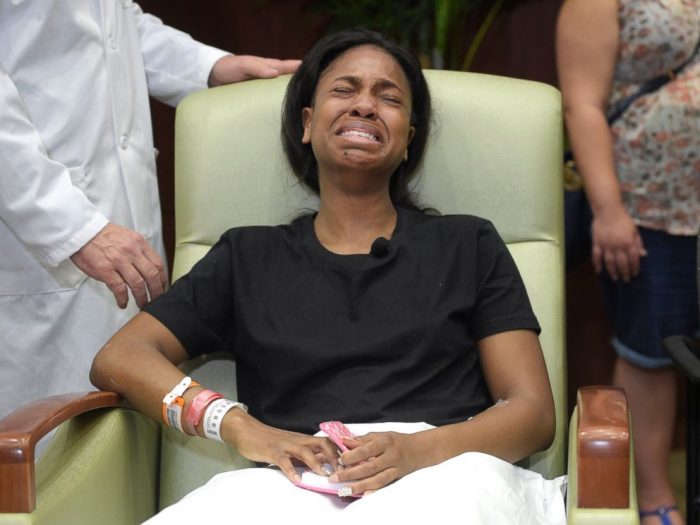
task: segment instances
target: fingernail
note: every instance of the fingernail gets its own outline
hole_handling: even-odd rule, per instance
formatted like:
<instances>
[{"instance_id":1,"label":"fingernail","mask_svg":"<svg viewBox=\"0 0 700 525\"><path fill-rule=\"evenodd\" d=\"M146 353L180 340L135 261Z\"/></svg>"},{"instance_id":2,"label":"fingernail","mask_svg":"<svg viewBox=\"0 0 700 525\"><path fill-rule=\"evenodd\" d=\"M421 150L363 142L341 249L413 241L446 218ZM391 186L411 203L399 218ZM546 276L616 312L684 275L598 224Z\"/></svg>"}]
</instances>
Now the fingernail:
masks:
<instances>
[{"instance_id":1,"label":"fingernail","mask_svg":"<svg viewBox=\"0 0 700 525\"><path fill-rule=\"evenodd\" d=\"M329 464L324 464L321 468L321 469L327 476L331 476L334 472L334 471L331 465Z\"/></svg>"},{"instance_id":2,"label":"fingernail","mask_svg":"<svg viewBox=\"0 0 700 525\"><path fill-rule=\"evenodd\" d=\"M333 474L329 476L329 482L333 483L337 483L339 482L339 478L337 474Z\"/></svg>"},{"instance_id":3,"label":"fingernail","mask_svg":"<svg viewBox=\"0 0 700 525\"><path fill-rule=\"evenodd\" d=\"M339 489L338 488L337 495L340 497L346 497L351 496L353 492L351 487L347 486Z\"/></svg>"}]
</instances>

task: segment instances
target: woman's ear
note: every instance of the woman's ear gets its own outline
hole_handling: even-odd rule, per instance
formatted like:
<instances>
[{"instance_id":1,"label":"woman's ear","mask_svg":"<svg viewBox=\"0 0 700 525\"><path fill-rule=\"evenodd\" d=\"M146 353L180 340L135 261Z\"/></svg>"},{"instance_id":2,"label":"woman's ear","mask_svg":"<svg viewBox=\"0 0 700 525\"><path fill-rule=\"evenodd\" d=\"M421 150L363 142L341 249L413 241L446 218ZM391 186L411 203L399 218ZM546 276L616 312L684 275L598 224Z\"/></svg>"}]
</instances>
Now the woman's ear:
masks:
<instances>
[{"instance_id":1,"label":"woman's ear","mask_svg":"<svg viewBox=\"0 0 700 525\"><path fill-rule=\"evenodd\" d=\"M304 132L303 131L302 142L304 144L310 144L311 140L311 123L313 116L313 108L309 107L305 107L302 111L302 121Z\"/></svg>"},{"instance_id":2,"label":"woman's ear","mask_svg":"<svg viewBox=\"0 0 700 525\"><path fill-rule=\"evenodd\" d=\"M414 126L410 126L409 128L409 132L408 136L407 145L411 143L412 140L415 135L415 132L416 130Z\"/></svg>"}]
</instances>

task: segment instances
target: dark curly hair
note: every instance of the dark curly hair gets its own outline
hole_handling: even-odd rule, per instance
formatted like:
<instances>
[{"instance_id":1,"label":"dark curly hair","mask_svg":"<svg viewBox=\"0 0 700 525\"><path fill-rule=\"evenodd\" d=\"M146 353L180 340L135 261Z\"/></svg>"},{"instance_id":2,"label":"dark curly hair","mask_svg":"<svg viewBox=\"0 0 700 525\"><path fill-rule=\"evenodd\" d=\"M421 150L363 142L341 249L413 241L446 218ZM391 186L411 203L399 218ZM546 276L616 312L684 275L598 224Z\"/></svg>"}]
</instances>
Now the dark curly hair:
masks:
<instances>
[{"instance_id":1,"label":"dark curly hair","mask_svg":"<svg viewBox=\"0 0 700 525\"><path fill-rule=\"evenodd\" d=\"M430 131L431 109L431 99L429 89L419 62L410 52L378 33L361 28L355 28L324 37L307 53L298 69L289 82L283 103L281 132L284 151L293 170L300 181L318 194L319 190L318 171L317 163L310 144L302 144L301 139L303 133L302 112L303 108L312 106L317 84L325 69L340 55L351 48L367 45L377 47L392 56L401 67L408 80L411 90L412 105L410 123L415 129L414 137L408 146L408 159L397 167L390 180L390 196L393 204L413 208L417 207L413 201L407 184L421 160Z\"/></svg>"}]
</instances>

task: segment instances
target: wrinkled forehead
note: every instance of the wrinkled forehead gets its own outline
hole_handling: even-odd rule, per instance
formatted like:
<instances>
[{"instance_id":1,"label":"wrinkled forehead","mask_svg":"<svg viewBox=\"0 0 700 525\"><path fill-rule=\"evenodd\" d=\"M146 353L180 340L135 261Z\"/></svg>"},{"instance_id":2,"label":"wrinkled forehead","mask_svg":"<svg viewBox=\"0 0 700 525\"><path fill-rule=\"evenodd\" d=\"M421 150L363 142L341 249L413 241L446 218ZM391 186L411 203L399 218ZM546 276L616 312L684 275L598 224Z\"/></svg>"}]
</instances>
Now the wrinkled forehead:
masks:
<instances>
[{"instance_id":1,"label":"wrinkled forehead","mask_svg":"<svg viewBox=\"0 0 700 525\"><path fill-rule=\"evenodd\" d=\"M370 44L364 44L349 48L334 58L320 73L314 91L312 102L315 98L316 90L321 83L337 76L346 77L356 77L361 78L373 68L376 75L375 82L392 83L397 85L410 96L412 95L410 83L406 74L401 65L392 54L380 47Z\"/></svg>"},{"instance_id":2,"label":"wrinkled forehead","mask_svg":"<svg viewBox=\"0 0 700 525\"><path fill-rule=\"evenodd\" d=\"M319 76L318 82L342 68L346 68L352 70L359 70L366 61L367 57L376 60L388 60L393 65L383 71L387 75L394 74L398 75L405 84L408 85L408 79L399 62L389 52L382 48L371 44L364 44L349 48L338 55L322 70Z\"/></svg>"}]
</instances>

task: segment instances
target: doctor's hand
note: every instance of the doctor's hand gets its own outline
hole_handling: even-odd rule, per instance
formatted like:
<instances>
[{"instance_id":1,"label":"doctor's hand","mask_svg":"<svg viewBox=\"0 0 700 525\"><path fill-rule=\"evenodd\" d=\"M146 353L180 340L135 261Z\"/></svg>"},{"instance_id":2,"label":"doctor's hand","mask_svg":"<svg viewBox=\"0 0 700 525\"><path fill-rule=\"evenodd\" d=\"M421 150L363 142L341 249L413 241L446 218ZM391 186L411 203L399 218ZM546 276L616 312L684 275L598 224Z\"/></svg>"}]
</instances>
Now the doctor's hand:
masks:
<instances>
[{"instance_id":1,"label":"doctor's hand","mask_svg":"<svg viewBox=\"0 0 700 525\"><path fill-rule=\"evenodd\" d=\"M353 494L372 492L387 485L408 474L425 466L421 460L424 455L424 450L418 442L420 433L412 434L407 434L392 432L379 432L357 437L344 439L344 444L350 449L342 454L340 458L344 467L329 478L329 481L336 483L348 483L352 490Z\"/></svg>"},{"instance_id":2,"label":"doctor's hand","mask_svg":"<svg viewBox=\"0 0 700 525\"><path fill-rule=\"evenodd\" d=\"M143 307L148 301L162 294L166 288L167 282L164 264L160 257L139 233L118 225L109 223L91 240L71 257L72 262L90 277L105 283L114 295L119 308L126 308L128 301L128 290L130 289L139 307Z\"/></svg>"},{"instance_id":3,"label":"doctor's hand","mask_svg":"<svg viewBox=\"0 0 700 525\"><path fill-rule=\"evenodd\" d=\"M214 65L210 74L209 81L209 86L213 87L257 78L273 78L283 74L294 73L301 62L300 60L280 60L247 55L226 55L218 60Z\"/></svg>"}]
</instances>

